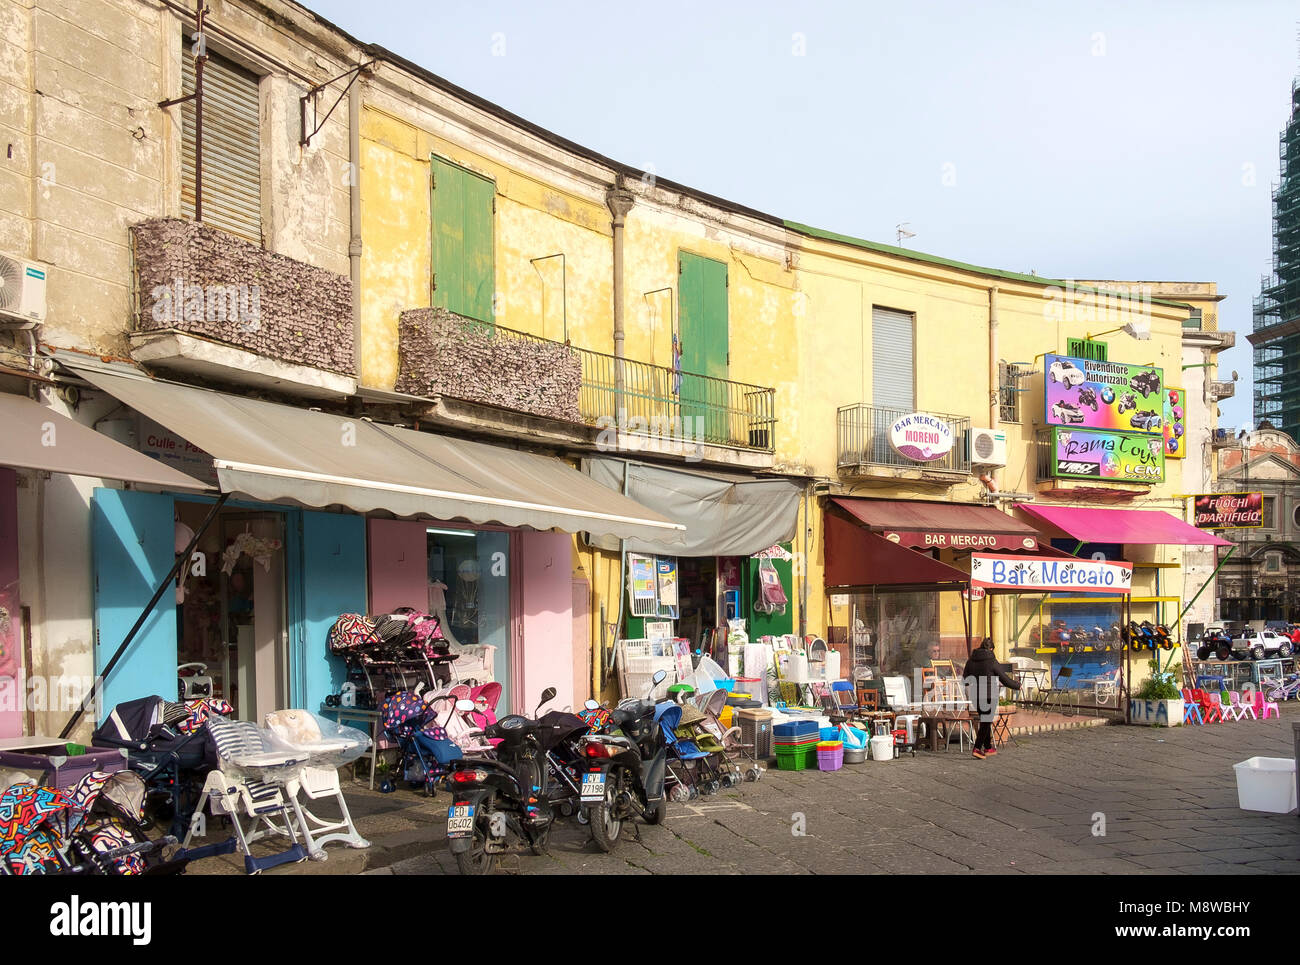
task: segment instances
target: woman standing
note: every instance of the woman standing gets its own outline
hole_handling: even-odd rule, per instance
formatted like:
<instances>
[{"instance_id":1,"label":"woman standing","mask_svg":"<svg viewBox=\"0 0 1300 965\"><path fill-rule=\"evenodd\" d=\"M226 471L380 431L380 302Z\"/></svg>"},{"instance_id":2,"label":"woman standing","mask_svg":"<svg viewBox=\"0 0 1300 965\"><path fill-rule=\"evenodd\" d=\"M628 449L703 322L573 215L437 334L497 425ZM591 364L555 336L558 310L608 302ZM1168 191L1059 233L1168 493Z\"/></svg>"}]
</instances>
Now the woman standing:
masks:
<instances>
[{"instance_id":1,"label":"woman standing","mask_svg":"<svg viewBox=\"0 0 1300 965\"><path fill-rule=\"evenodd\" d=\"M979 760L997 753L992 736L992 725L998 715L1000 683L1014 690L1019 690L1020 684L1003 670L996 658L992 639L986 636L968 660L963 671L969 698L980 719L972 755Z\"/></svg>"}]
</instances>

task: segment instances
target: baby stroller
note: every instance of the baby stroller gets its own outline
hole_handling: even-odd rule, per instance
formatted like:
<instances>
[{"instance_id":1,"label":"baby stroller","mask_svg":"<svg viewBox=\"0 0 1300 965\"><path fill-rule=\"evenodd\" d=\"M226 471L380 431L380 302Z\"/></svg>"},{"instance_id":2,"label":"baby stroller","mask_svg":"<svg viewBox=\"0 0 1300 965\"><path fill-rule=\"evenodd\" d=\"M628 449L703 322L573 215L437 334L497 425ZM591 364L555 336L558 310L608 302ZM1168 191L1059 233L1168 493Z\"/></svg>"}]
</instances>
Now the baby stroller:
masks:
<instances>
[{"instance_id":1,"label":"baby stroller","mask_svg":"<svg viewBox=\"0 0 1300 965\"><path fill-rule=\"evenodd\" d=\"M208 772L217 766L216 749L204 723L212 713L233 715L233 707L218 698L203 698L180 704L152 696L118 704L92 735L92 745L101 748L124 748L127 752L128 766L143 779L147 797L154 799L160 817L171 817L169 833L177 837L185 834Z\"/></svg>"},{"instance_id":2,"label":"baby stroller","mask_svg":"<svg viewBox=\"0 0 1300 965\"><path fill-rule=\"evenodd\" d=\"M427 794L434 795L437 782L448 773L451 764L464 757L462 750L451 738L446 727L439 720L434 706L419 695L409 691L402 691L385 699L380 708L380 719L386 735L399 745L399 772L412 788L422 783ZM395 789L391 781L386 780L381 786L381 791L390 792ZM438 703L443 698L433 697Z\"/></svg>"},{"instance_id":3,"label":"baby stroller","mask_svg":"<svg viewBox=\"0 0 1300 965\"><path fill-rule=\"evenodd\" d=\"M699 748L693 740L677 736L677 728L681 723L683 706L666 701L658 705L655 711L655 719L661 729L668 751L668 772L677 783L668 793L671 799L679 801L695 798L702 794L716 793L722 786L721 775L712 759L713 755Z\"/></svg>"},{"instance_id":4,"label":"baby stroller","mask_svg":"<svg viewBox=\"0 0 1300 965\"><path fill-rule=\"evenodd\" d=\"M393 613L370 617L354 613L341 615L330 630L328 640L329 652L345 660L347 680L345 687L351 690L354 706L377 709L389 695L404 691L420 692L447 685L451 679L450 663L457 658L450 653L436 617L404 608ZM338 706L344 703L343 694L327 696L326 706Z\"/></svg>"},{"instance_id":5,"label":"baby stroller","mask_svg":"<svg viewBox=\"0 0 1300 965\"><path fill-rule=\"evenodd\" d=\"M728 770L733 776L732 784L741 782L733 777L740 774L744 780L757 781L766 770L758 761L754 744L742 742L740 727L724 728L719 718L722 710L726 706L727 692L723 690L716 690L697 696L692 700L705 716L697 725L709 733L721 747L727 761Z\"/></svg>"},{"instance_id":6,"label":"baby stroller","mask_svg":"<svg viewBox=\"0 0 1300 965\"><path fill-rule=\"evenodd\" d=\"M203 855L179 852L171 861L161 858L164 846L176 843L174 836L151 842L144 830L148 824L143 820L144 782L131 771L112 774L97 772L89 773L70 789L54 789L23 781L0 792L0 875L67 874L153 874L180 873L191 858Z\"/></svg>"},{"instance_id":7,"label":"baby stroller","mask_svg":"<svg viewBox=\"0 0 1300 965\"><path fill-rule=\"evenodd\" d=\"M729 788L743 782L743 773L739 766L730 760L722 737L723 733L720 725L715 729L709 726L710 720L707 714L692 702L682 704L682 717L676 729L678 736L694 743L698 749L709 754L706 767L723 788Z\"/></svg>"}]
</instances>

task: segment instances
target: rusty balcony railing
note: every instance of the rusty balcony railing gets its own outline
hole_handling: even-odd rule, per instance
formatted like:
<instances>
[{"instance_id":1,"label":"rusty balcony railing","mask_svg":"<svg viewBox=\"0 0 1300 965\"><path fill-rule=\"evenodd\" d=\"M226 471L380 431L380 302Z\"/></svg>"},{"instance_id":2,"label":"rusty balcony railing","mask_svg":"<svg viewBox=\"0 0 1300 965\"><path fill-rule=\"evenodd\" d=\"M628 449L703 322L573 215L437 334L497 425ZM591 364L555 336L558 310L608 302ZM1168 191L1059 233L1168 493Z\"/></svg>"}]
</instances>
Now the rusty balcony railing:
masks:
<instances>
[{"instance_id":1,"label":"rusty balcony railing","mask_svg":"<svg viewBox=\"0 0 1300 965\"><path fill-rule=\"evenodd\" d=\"M890 443L890 430L894 423L914 410L859 403L837 408L838 467L842 469L850 469L860 466L875 466L967 473L972 468L966 448L966 436L970 426L970 417L948 414L930 413L952 426L953 448L940 459L926 462L910 459L895 450Z\"/></svg>"},{"instance_id":2,"label":"rusty balcony railing","mask_svg":"<svg viewBox=\"0 0 1300 965\"><path fill-rule=\"evenodd\" d=\"M775 451L775 389L690 373L572 346L492 323L463 318L462 325L497 342L530 342L542 347L563 347L580 361L581 376L576 413L582 422L635 435L649 435L694 444L708 444L770 453ZM525 371L499 370L482 373L479 381L529 377ZM535 377L524 388L536 393ZM495 394L510 398L521 393L506 392ZM495 399L470 399L507 405ZM553 408L541 403L540 410Z\"/></svg>"}]
</instances>

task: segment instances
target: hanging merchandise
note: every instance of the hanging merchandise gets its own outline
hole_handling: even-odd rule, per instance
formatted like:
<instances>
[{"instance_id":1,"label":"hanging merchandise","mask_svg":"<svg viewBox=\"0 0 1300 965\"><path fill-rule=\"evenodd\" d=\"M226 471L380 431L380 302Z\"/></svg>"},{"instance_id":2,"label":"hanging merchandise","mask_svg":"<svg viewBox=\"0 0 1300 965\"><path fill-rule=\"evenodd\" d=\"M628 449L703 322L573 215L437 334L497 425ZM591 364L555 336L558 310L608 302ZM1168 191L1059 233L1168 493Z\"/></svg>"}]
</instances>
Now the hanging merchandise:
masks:
<instances>
[{"instance_id":1,"label":"hanging merchandise","mask_svg":"<svg viewBox=\"0 0 1300 965\"><path fill-rule=\"evenodd\" d=\"M788 603L788 598L781 584L780 577L770 558L762 558L759 562L758 576L759 582L759 594L755 602L755 609L764 614L785 614Z\"/></svg>"},{"instance_id":2,"label":"hanging merchandise","mask_svg":"<svg viewBox=\"0 0 1300 965\"><path fill-rule=\"evenodd\" d=\"M628 554L629 584L628 588L632 617L649 617L658 616L659 609L656 585L655 561L653 557L634 554Z\"/></svg>"},{"instance_id":3,"label":"hanging merchandise","mask_svg":"<svg viewBox=\"0 0 1300 965\"><path fill-rule=\"evenodd\" d=\"M281 549L282 544L280 540L255 536L246 529L235 537L231 544L224 549L222 557L222 571L228 576L232 574L237 563L241 556L246 555L262 566L269 574L272 555Z\"/></svg>"},{"instance_id":4,"label":"hanging merchandise","mask_svg":"<svg viewBox=\"0 0 1300 965\"><path fill-rule=\"evenodd\" d=\"M478 595L480 570L476 559L466 559L457 566L457 580L453 600L452 624L456 626L474 627L478 625L479 610Z\"/></svg>"},{"instance_id":5,"label":"hanging merchandise","mask_svg":"<svg viewBox=\"0 0 1300 965\"><path fill-rule=\"evenodd\" d=\"M676 620L680 616L678 593L678 575L676 559L671 558L656 558L656 579L658 599L658 616Z\"/></svg>"}]
</instances>

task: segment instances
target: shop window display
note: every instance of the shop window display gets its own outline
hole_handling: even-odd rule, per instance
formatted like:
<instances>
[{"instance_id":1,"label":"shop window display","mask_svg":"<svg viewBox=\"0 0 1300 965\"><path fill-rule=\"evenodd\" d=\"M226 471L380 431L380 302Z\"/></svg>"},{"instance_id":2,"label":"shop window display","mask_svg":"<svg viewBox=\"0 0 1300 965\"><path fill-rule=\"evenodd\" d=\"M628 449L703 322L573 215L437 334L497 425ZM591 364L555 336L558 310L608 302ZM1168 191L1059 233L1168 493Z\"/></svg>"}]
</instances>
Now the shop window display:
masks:
<instances>
[{"instance_id":1,"label":"shop window display","mask_svg":"<svg viewBox=\"0 0 1300 965\"><path fill-rule=\"evenodd\" d=\"M460 652L466 670L470 670L486 655L493 663L492 679L509 688L509 633L510 613L509 534L505 532L428 528L427 535L428 612L438 618L443 632L454 653ZM507 691L501 702L509 707ZM466 675L458 665L460 676Z\"/></svg>"},{"instance_id":2,"label":"shop window display","mask_svg":"<svg viewBox=\"0 0 1300 965\"><path fill-rule=\"evenodd\" d=\"M940 636L938 594L930 592L851 592L831 594L831 627L847 627L847 637L852 645L853 674L861 679L871 675L911 677L917 668L930 668L932 660L949 658L964 663L965 653L945 653Z\"/></svg>"}]
</instances>

